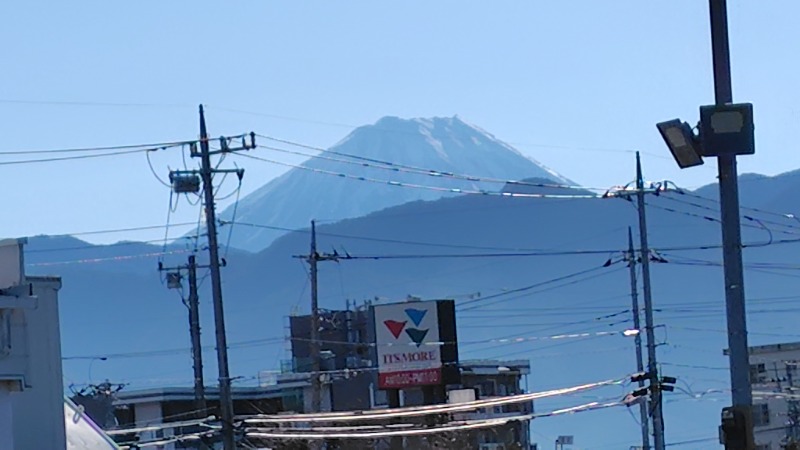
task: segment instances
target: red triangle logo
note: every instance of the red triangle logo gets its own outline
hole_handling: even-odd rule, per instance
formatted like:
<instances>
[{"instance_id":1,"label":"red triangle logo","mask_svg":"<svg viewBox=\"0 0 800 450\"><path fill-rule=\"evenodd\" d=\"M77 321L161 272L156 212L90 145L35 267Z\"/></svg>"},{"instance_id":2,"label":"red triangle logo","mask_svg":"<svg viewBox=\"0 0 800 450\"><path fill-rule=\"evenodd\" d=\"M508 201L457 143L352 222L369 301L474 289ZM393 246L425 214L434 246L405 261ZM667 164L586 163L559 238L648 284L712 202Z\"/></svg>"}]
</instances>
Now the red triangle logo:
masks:
<instances>
[{"instance_id":1,"label":"red triangle logo","mask_svg":"<svg viewBox=\"0 0 800 450\"><path fill-rule=\"evenodd\" d=\"M396 340L402 332L406 325L407 321L400 322L392 320L385 320L384 323Z\"/></svg>"}]
</instances>

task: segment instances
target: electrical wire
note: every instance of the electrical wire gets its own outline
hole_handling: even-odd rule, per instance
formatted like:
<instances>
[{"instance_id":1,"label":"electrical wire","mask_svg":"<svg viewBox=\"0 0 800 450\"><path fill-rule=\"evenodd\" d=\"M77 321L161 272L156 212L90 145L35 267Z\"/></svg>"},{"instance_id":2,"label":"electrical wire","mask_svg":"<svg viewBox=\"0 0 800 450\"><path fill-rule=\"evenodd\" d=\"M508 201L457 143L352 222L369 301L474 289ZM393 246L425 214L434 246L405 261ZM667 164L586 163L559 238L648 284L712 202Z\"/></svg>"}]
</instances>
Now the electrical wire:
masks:
<instances>
[{"instance_id":1,"label":"electrical wire","mask_svg":"<svg viewBox=\"0 0 800 450\"><path fill-rule=\"evenodd\" d=\"M528 193L498 192L482 190L453 188L417 184L413 183L405 183L394 180L379 179L344 173L335 172L327 170L312 168L307 166L287 163L248 154L236 154L239 156L251 159L278 165L341 178L374 183L393 186L442 192L456 194L471 194L517 198L541 198L564 199L600 199L601 195L591 194L538 194Z\"/></svg>"},{"instance_id":2,"label":"electrical wire","mask_svg":"<svg viewBox=\"0 0 800 450\"><path fill-rule=\"evenodd\" d=\"M476 309L476 304L483 303L487 301L508 295L528 291L551 284L573 279L574 278L600 271L607 267L601 266L595 266L589 268L563 275L526 286L509 290L504 292L459 303L457 309L459 312L463 312ZM490 304L495 304L498 302L494 302Z\"/></svg>"},{"instance_id":3,"label":"electrical wire","mask_svg":"<svg viewBox=\"0 0 800 450\"><path fill-rule=\"evenodd\" d=\"M514 252L516 251L525 252L545 251L537 249L484 246L480 246L460 244L446 244L435 242L429 242L382 238L352 235L321 231L317 231L317 236L323 236L374 242L390 243L402 245L410 245L432 247L463 249L505 251ZM310 234L310 229L306 228L292 228L243 222L236 222L236 226L241 226L265 229L295 233L303 233ZM602 249L597 252L605 254L610 252ZM228 221L222 221L223 225L229 223Z\"/></svg>"},{"instance_id":4,"label":"electrical wire","mask_svg":"<svg viewBox=\"0 0 800 450\"><path fill-rule=\"evenodd\" d=\"M341 162L350 163L350 161L333 158L327 155L336 155L364 162L382 165L397 171L405 171L419 174L460 179L470 181L481 181L493 183L510 183L525 186L592 190L605 191L607 188L593 188L577 185L545 183L530 183L525 181L507 180L499 178L483 177L468 175L392 162L333 150L269 136L257 134L257 136L271 141L320 152L316 155L269 147L264 148L314 158L318 158ZM552 145L522 144L526 145L553 148L560 148ZM580 148L571 148L576 151Z\"/></svg>"},{"instance_id":5,"label":"electrical wire","mask_svg":"<svg viewBox=\"0 0 800 450\"><path fill-rule=\"evenodd\" d=\"M473 182L496 183L506 185L566 189L576 189L604 191L608 188L590 188L577 185L572 185L549 183L534 183L521 180L515 180L460 174L452 172L418 167L355 155L343 153L331 150L321 150L323 154L312 154L294 151L276 147L259 145L260 148L272 151L328 161L336 162L398 173L406 173L440 178L446 178ZM327 155L330 154L345 156L354 160L332 157Z\"/></svg>"},{"instance_id":6,"label":"electrical wire","mask_svg":"<svg viewBox=\"0 0 800 450\"><path fill-rule=\"evenodd\" d=\"M785 219L792 219L789 224L767 219L760 219L748 214L742 214L740 218L750 221L759 222L776 226L788 228L796 232L800 230L798 226L798 222L793 214L785 214L773 213L758 209L741 207L739 209L748 209L758 213L781 217ZM670 194L675 193L674 195L664 195L660 197L677 203L686 205L703 210L719 214L719 208L714 208L698 203L678 198L675 196L688 195L679 189L675 191L669 191ZM699 196L693 196L697 198L703 198ZM705 200L713 201L710 198ZM789 233L793 235L798 233Z\"/></svg>"},{"instance_id":7,"label":"electrical wire","mask_svg":"<svg viewBox=\"0 0 800 450\"><path fill-rule=\"evenodd\" d=\"M108 153L83 155L62 157L57 157L37 159L6 161L0 161L0 166L29 164L40 163L56 162L78 160L97 158L126 155L137 153L147 152L151 151L148 149L139 149L135 150L120 151Z\"/></svg>"},{"instance_id":8,"label":"electrical wire","mask_svg":"<svg viewBox=\"0 0 800 450\"><path fill-rule=\"evenodd\" d=\"M156 425L132 428L118 428L110 430L106 430L105 433L110 436L120 435L162 430L167 429L193 426L200 425L204 425L213 420L215 420L215 416L210 416L205 418L185 421L160 423Z\"/></svg>"},{"instance_id":9,"label":"electrical wire","mask_svg":"<svg viewBox=\"0 0 800 450\"><path fill-rule=\"evenodd\" d=\"M430 427L394 430L351 432L325 432L317 433L313 432L314 428L292 432L281 429L265 429L261 428L248 430L245 436L257 438L280 439L371 439L398 436L415 436L493 427L504 425L511 422L528 421L537 418L551 417L566 414L571 414L626 405L622 400L607 403L593 402L549 412L520 415L497 418L472 420L456 422ZM386 426L395 428L404 426L402 424Z\"/></svg>"},{"instance_id":10,"label":"electrical wire","mask_svg":"<svg viewBox=\"0 0 800 450\"><path fill-rule=\"evenodd\" d=\"M82 236L87 235L110 234L126 232L139 231L162 229L166 227L166 225L146 225L142 226L101 230L89 231L69 232L50 235L48 236ZM194 222L184 222L180 223L174 223L169 226L175 227L194 225Z\"/></svg>"},{"instance_id":11,"label":"electrical wire","mask_svg":"<svg viewBox=\"0 0 800 450\"><path fill-rule=\"evenodd\" d=\"M237 417L247 423L271 423L276 424L302 422L306 423L321 422L334 422L391 419L403 417L417 417L432 414L450 413L468 411L478 409L533 401L539 399L572 394L611 385L619 385L628 380L630 376L552 390L494 398L451 404L441 404L373 410L300 414L256 415Z\"/></svg>"},{"instance_id":12,"label":"electrical wire","mask_svg":"<svg viewBox=\"0 0 800 450\"><path fill-rule=\"evenodd\" d=\"M189 253L185 250L171 250L169 251L154 252L129 255L124 255L108 257L90 258L72 260L32 263L26 263L26 267L42 267L76 264L85 264L105 262L113 262L126 261L139 258L160 257L167 255Z\"/></svg>"},{"instance_id":13,"label":"electrical wire","mask_svg":"<svg viewBox=\"0 0 800 450\"><path fill-rule=\"evenodd\" d=\"M224 258L228 258L227 257L230 247L234 226L236 222L238 208L240 196L241 188L242 184L240 178L239 185L236 190L236 198L233 205L233 209L230 224L228 228L228 234L226 243L225 247Z\"/></svg>"},{"instance_id":14,"label":"electrical wire","mask_svg":"<svg viewBox=\"0 0 800 450\"><path fill-rule=\"evenodd\" d=\"M66 148L35 150L0 151L0 156L7 155L29 155L42 154L65 153L97 152L139 149L134 152L150 151L160 149L165 149L195 143L200 141L194 140L188 141L178 141L157 143L141 144L120 145L112 146L88 147Z\"/></svg>"}]
</instances>

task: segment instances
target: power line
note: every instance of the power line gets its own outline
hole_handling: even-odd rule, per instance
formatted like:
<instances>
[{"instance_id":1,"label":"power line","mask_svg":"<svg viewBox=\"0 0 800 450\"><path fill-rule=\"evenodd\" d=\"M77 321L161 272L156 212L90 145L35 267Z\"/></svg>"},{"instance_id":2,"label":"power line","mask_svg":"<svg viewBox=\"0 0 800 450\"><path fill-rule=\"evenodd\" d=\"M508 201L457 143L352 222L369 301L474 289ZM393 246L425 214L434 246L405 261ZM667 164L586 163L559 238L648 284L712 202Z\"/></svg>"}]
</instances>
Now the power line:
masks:
<instances>
[{"instance_id":1,"label":"power line","mask_svg":"<svg viewBox=\"0 0 800 450\"><path fill-rule=\"evenodd\" d=\"M312 159L317 159L387 171L414 174L436 178L446 178L474 182L495 183L533 187L590 190L606 191L608 188L593 188L576 185L549 183L536 183L524 181L463 174L452 172L414 166L340 152L332 150L321 150L323 154L312 154L263 145L259 145L259 148L298 156L302 156ZM329 153L353 159L346 159L328 156Z\"/></svg>"},{"instance_id":2,"label":"power line","mask_svg":"<svg viewBox=\"0 0 800 450\"><path fill-rule=\"evenodd\" d=\"M476 308L476 304L500 297L516 293L524 292L551 284L573 279L577 277L599 271L607 267L602 266L597 266L553 278L526 286L514 289L504 292L463 302L458 305L460 312L468 311ZM585 279L579 281L587 281ZM494 302L491 304L495 304L498 302Z\"/></svg>"},{"instance_id":3,"label":"power line","mask_svg":"<svg viewBox=\"0 0 800 450\"><path fill-rule=\"evenodd\" d=\"M164 149L189 145L196 144L198 140L187 140L185 141L177 141L142 144L131 144L108 146L82 147L61 148L49 149L15 150L0 151L0 156L5 155L28 155L41 154L64 153L75 153L98 152L137 149L137 151L143 151Z\"/></svg>"},{"instance_id":4,"label":"power line","mask_svg":"<svg viewBox=\"0 0 800 450\"><path fill-rule=\"evenodd\" d=\"M166 225L145 225L143 226L121 228L107 229L90 231L68 232L51 235L47 235L52 237L57 236L80 236L87 235L110 234L125 232L140 231L160 229L167 227ZM184 222L180 223L174 223L169 226L175 227L194 225L194 222Z\"/></svg>"},{"instance_id":5,"label":"power line","mask_svg":"<svg viewBox=\"0 0 800 450\"><path fill-rule=\"evenodd\" d=\"M167 108L184 108L195 107L190 105L184 104L154 103L119 102L103 102L81 101L67 101L45 100L6 99L0 99L0 104L13 104L36 105L71 106L88 106L111 107L144 107Z\"/></svg>"},{"instance_id":6,"label":"power line","mask_svg":"<svg viewBox=\"0 0 800 450\"><path fill-rule=\"evenodd\" d=\"M114 261L125 261L140 258L154 257L159 256L177 254L182 254L192 252L189 250L174 250L170 251L166 251L129 255L124 255L108 257L79 259L66 261L45 262L25 264L26 266L33 267L40 267L73 264L79 264L94 263Z\"/></svg>"},{"instance_id":7,"label":"power line","mask_svg":"<svg viewBox=\"0 0 800 450\"><path fill-rule=\"evenodd\" d=\"M270 423L275 424L301 422L333 422L371 420L405 417L416 417L430 414L451 413L511 404L527 402L539 399L572 394L611 385L620 385L630 377L612 379L564 388L525 394L520 394L496 398L484 399L452 404L439 404L361 411L329 412L301 414L256 415L240 417L246 423Z\"/></svg>"},{"instance_id":8,"label":"power line","mask_svg":"<svg viewBox=\"0 0 800 450\"><path fill-rule=\"evenodd\" d=\"M152 151L148 149L139 149L135 150L129 150L98 154L80 155L76 156L58 157L40 159L5 161L0 161L0 166L13 165L18 165L40 163L56 162L78 160L118 156Z\"/></svg>"},{"instance_id":9,"label":"power line","mask_svg":"<svg viewBox=\"0 0 800 450\"><path fill-rule=\"evenodd\" d=\"M470 194L505 197L520 198L541 198L564 199L600 199L601 195L591 194L538 194L528 193L498 192L482 190L454 188L407 183L391 180L380 179L314 168L302 165L288 163L247 154L238 154L238 156L278 165L341 178L393 186L442 192L457 194Z\"/></svg>"}]
</instances>

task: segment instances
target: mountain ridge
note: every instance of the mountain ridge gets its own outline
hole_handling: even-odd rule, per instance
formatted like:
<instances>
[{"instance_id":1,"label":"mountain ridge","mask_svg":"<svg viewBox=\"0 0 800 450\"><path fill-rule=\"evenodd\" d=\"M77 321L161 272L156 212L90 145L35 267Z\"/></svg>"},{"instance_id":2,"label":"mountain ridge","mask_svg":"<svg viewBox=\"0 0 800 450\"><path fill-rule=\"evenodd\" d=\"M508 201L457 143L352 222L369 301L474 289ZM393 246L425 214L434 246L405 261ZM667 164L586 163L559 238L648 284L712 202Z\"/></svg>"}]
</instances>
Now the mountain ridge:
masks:
<instances>
[{"instance_id":1,"label":"mountain ridge","mask_svg":"<svg viewBox=\"0 0 800 450\"><path fill-rule=\"evenodd\" d=\"M271 226L278 229L259 229L245 237L234 238L232 246L244 249L261 250L283 233L280 229L306 227L312 219L338 220L362 216L368 213L414 200L432 200L457 194L457 189L501 191L502 183L481 181L481 178L516 180L533 177L548 180L552 183L575 185L572 181L535 161L487 132L458 118L403 119L387 116L370 125L357 128L329 149L311 157L297 167L269 182L241 200L235 208L237 220ZM232 220L235 207L231 206L219 215L224 220ZM457 179L448 173L472 175L475 179Z\"/></svg>"}]
</instances>

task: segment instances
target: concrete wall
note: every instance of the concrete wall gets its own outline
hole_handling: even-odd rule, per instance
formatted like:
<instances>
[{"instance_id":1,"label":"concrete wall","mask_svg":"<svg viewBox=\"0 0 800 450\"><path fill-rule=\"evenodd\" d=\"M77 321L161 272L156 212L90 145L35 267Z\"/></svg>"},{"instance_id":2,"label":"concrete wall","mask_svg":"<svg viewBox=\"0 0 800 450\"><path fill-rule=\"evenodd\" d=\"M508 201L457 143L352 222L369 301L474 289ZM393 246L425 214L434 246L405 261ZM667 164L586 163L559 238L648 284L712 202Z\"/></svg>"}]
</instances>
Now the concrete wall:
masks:
<instances>
[{"instance_id":1,"label":"concrete wall","mask_svg":"<svg viewBox=\"0 0 800 450\"><path fill-rule=\"evenodd\" d=\"M140 403L135 405L135 411L136 427L142 427L154 425L163 423L163 417L162 406L160 402L152 402L150 403ZM149 441L172 435L172 429L166 429L157 431L146 431L141 433L140 437L142 441ZM167 444L167 445L156 447L165 450L174 450L174 444Z\"/></svg>"},{"instance_id":2,"label":"concrete wall","mask_svg":"<svg viewBox=\"0 0 800 450\"><path fill-rule=\"evenodd\" d=\"M63 387L62 375L58 299L58 291L62 285L60 279L52 277L26 277L26 283L32 283L34 296L38 297L35 308L22 310L22 319L27 330L27 352L29 359L29 367L28 376L25 381L26 386L23 391L11 394L13 413L13 429L16 449L62 449L66 447Z\"/></svg>"},{"instance_id":3,"label":"concrete wall","mask_svg":"<svg viewBox=\"0 0 800 450\"><path fill-rule=\"evenodd\" d=\"M779 450L781 441L787 436L788 429L787 424L789 417L788 398L776 395L782 393L789 393L790 382L797 389L800 385L800 378L796 365L789 365L795 369L790 378L787 372L787 362L793 362L800 361L800 349L788 344L786 347L772 351L763 351L750 353L750 365L764 364L765 372L760 375L760 380L753 380L752 390L754 391L753 397L754 413L758 414L760 405L764 404L768 405L769 415L769 424L754 427L756 445L768 445L771 450ZM758 392L764 392L775 393L771 395L759 394Z\"/></svg>"}]
</instances>

